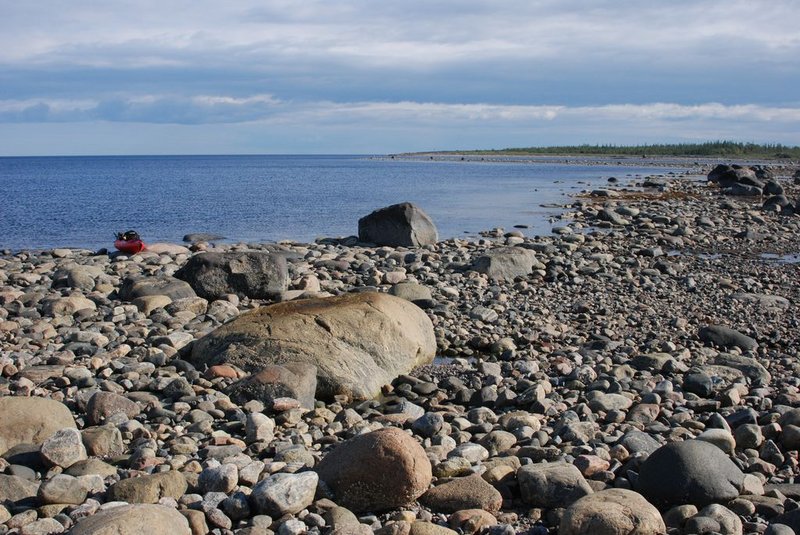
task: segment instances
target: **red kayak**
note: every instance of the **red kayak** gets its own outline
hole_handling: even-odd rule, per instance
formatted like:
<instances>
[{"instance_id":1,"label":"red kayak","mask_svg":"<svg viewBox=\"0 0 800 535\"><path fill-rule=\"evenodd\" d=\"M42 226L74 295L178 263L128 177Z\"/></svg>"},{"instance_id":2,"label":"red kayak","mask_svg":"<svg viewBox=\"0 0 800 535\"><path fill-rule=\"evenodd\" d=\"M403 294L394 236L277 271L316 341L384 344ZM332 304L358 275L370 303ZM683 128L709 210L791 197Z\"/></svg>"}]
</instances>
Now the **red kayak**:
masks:
<instances>
[{"instance_id":1,"label":"red kayak","mask_svg":"<svg viewBox=\"0 0 800 535\"><path fill-rule=\"evenodd\" d=\"M114 243L115 248L120 251L124 253L131 254L135 254L140 252L144 250L146 246L144 242L140 239L136 239L128 240L117 239Z\"/></svg>"}]
</instances>

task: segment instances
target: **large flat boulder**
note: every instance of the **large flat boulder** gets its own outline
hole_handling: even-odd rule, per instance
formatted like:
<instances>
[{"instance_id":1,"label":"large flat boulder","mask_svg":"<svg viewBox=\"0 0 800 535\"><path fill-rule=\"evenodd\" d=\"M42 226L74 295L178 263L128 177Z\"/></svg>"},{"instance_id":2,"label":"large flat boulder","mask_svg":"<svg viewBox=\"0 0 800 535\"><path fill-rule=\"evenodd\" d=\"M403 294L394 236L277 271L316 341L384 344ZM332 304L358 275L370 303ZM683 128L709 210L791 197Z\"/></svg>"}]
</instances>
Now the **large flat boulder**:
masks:
<instances>
[{"instance_id":1,"label":"large flat boulder","mask_svg":"<svg viewBox=\"0 0 800 535\"><path fill-rule=\"evenodd\" d=\"M418 366L432 362L437 347L431 321L419 307L403 299L385 294L366 292L333 297L284 302L248 311L194 343L192 357L195 362L208 365L231 364L253 373L271 365L302 362L317 366L317 399L329 399L338 393L357 399L370 399L378 394L382 386Z\"/></svg>"},{"instance_id":2,"label":"large flat boulder","mask_svg":"<svg viewBox=\"0 0 800 535\"><path fill-rule=\"evenodd\" d=\"M277 299L288 287L288 268L284 255L255 251L218 253L212 252L199 254L192 257L175 273L175 277L187 282L199 296L212 301L228 294L236 294L242 297L261 299Z\"/></svg>"},{"instance_id":3,"label":"large flat boulder","mask_svg":"<svg viewBox=\"0 0 800 535\"><path fill-rule=\"evenodd\" d=\"M161 505L147 504L135 504L106 509L92 516L81 519L71 531L72 535L191 535L192 531L186 518L175 509Z\"/></svg>"},{"instance_id":4,"label":"large flat boulder","mask_svg":"<svg viewBox=\"0 0 800 535\"><path fill-rule=\"evenodd\" d=\"M0 398L0 455L15 446L21 444L31 444L40 445L58 431L65 428L76 428L75 421L68 407L57 401L38 397L16 397L6 396Z\"/></svg>"},{"instance_id":5,"label":"large flat boulder","mask_svg":"<svg viewBox=\"0 0 800 535\"><path fill-rule=\"evenodd\" d=\"M379 209L358 220L358 235L360 241L374 243L379 245L392 246L418 247L426 245L434 245L438 240L438 233L435 225L431 219L422 209L411 203L406 202Z\"/></svg>"}]
</instances>

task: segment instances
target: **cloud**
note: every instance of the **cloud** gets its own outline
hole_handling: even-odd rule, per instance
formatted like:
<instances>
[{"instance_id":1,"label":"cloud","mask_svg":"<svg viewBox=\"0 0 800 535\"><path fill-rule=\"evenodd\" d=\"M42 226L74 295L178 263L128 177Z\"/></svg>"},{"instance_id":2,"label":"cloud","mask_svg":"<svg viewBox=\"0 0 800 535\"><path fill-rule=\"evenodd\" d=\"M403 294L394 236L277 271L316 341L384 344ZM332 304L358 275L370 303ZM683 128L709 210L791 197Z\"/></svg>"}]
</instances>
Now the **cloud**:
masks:
<instances>
[{"instance_id":1,"label":"cloud","mask_svg":"<svg viewBox=\"0 0 800 535\"><path fill-rule=\"evenodd\" d=\"M37 99L0 101L0 122L83 122L87 121L136 122L163 124L207 124L257 122L273 123L294 122L306 124L333 123L405 122L419 124L481 125L486 123L515 125L536 122L551 122L559 119L588 121L609 120L637 122L651 120L667 121L716 120L789 123L800 122L800 107L774 107L751 104L743 105L725 105L718 103L687 105L673 103L617 104L593 106L543 105L510 105L479 103L465 104L402 101L398 102L303 102L281 101L268 93L243 97L216 95L201 95L185 98L173 96L143 95L99 101L83 100L57 100Z\"/></svg>"}]
</instances>

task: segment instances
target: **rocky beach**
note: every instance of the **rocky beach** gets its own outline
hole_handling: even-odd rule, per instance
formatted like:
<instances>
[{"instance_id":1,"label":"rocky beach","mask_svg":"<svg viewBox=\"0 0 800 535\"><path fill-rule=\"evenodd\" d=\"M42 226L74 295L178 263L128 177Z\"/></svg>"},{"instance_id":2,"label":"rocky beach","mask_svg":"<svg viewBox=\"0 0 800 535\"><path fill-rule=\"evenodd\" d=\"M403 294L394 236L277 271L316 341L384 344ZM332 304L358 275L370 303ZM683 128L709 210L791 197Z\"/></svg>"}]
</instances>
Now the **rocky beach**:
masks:
<instances>
[{"instance_id":1,"label":"rocky beach","mask_svg":"<svg viewBox=\"0 0 800 535\"><path fill-rule=\"evenodd\" d=\"M487 229L479 240L438 239L435 226L416 205L395 205L361 219L358 237L320 239L316 243L230 244L156 244L134 256L100 254L88 250L4 251L0 265L0 534L243 534L513 535L800 534L800 333L796 305L800 296L800 172L790 164L697 166L690 172L621 179L573 198L549 236L526 236L524 228Z\"/></svg>"}]
</instances>

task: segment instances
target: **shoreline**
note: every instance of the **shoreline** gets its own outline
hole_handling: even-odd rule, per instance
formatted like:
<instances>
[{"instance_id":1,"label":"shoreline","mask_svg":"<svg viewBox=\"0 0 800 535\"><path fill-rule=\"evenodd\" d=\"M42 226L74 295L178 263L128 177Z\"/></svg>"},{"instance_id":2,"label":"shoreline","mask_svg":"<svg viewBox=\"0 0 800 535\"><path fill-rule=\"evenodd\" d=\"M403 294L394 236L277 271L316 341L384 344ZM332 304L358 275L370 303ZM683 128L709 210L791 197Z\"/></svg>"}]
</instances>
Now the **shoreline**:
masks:
<instances>
[{"instance_id":1,"label":"shoreline","mask_svg":"<svg viewBox=\"0 0 800 535\"><path fill-rule=\"evenodd\" d=\"M83 436L94 448L101 433L121 432L114 454L96 454L91 488L80 502L46 509L11 508L9 515L31 510L41 522L53 508L77 523L121 496L121 484L146 486L152 477L170 474L182 482L174 496L160 497L158 507L181 510L193 523L229 533L268 533L302 528L318 534L336 526L331 504L339 498L322 490L284 513L268 515L260 508L258 482L278 475L296 483L348 439L388 427L402 428L431 461L433 487L465 484L470 475L481 475L491 499L471 490L454 494L447 506L430 491L417 502L349 520L350 532L399 533L418 522L469 530L456 511L482 509L482 520L514 533L557 529L564 516L564 507L543 502L527 490L526 473L549 462L568 467L580 487L595 492L635 489L644 461L659 445L697 438L715 444L748 477L735 498L705 497L747 526L743 533L759 533L790 506L800 468L794 459L799 446L789 427L800 404L797 260L800 252L800 217L763 209L764 198L723 195L718 187L691 176L664 175L643 189L644 178L626 179L571 199L569 208L548 235L526 237L518 228L487 234L475 241L451 239L419 249L316 243L252 243L257 251L282 253L289 266L285 299L375 291L387 293L406 283L429 292L422 309L432 323L437 356L448 361L398 376L374 401L317 401L315 408L232 402L229 388L249 374L235 366L207 367L191 355L193 346L219 326L274 300L227 295L215 300L121 300L125 279L170 277L194 253L177 248L113 258L68 249L0 255L0 397L46 397L67 407ZM527 250L535 259L529 273L510 280L494 280L472 268L477 257L508 247ZM88 400L99 390L124 398L131 416L116 413L103 425L89 418ZM702 329L723 325L758 344L722 348L708 344ZM2 474L33 474L33 485L42 486L58 472L34 465L11 469L26 458L18 457L0 464ZM788 199L798 199L800 189L785 166L774 171ZM207 250L244 251L252 244L227 244ZM258 435L250 426L263 417L271 432ZM550 481L541 490L556 492L558 483Z\"/></svg>"}]
</instances>

